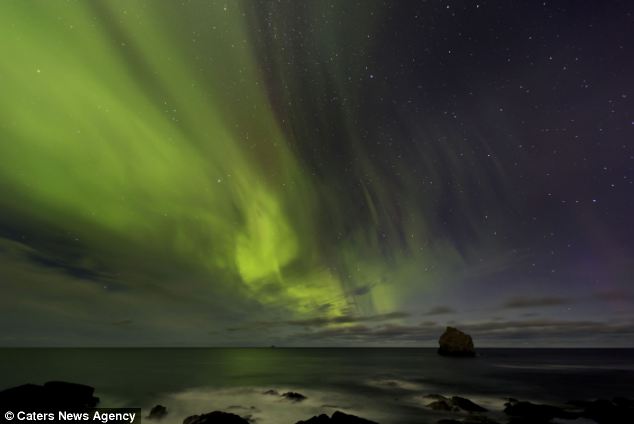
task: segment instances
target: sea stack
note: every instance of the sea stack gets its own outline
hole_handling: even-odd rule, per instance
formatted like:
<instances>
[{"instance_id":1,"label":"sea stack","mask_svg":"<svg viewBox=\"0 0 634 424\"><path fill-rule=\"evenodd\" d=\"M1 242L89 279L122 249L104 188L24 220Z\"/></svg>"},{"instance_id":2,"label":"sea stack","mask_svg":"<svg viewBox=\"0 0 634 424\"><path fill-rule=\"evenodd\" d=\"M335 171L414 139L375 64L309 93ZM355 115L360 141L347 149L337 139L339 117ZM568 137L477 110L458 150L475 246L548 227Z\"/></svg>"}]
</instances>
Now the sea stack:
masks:
<instances>
[{"instance_id":1,"label":"sea stack","mask_svg":"<svg viewBox=\"0 0 634 424\"><path fill-rule=\"evenodd\" d=\"M439 340L439 345L438 354L442 356L463 357L475 357L475 351L473 341L470 335L464 333L456 328L448 326L442 335Z\"/></svg>"}]
</instances>

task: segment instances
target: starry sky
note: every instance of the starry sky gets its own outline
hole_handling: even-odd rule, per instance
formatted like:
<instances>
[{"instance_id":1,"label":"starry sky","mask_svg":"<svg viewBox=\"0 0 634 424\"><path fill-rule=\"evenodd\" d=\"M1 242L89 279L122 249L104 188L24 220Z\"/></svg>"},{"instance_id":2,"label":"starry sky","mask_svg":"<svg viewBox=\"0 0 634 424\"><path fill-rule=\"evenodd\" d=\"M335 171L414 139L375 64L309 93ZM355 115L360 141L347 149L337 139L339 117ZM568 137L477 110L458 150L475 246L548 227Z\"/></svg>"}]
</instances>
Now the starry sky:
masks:
<instances>
[{"instance_id":1,"label":"starry sky","mask_svg":"<svg viewBox=\"0 0 634 424\"><path fill-rule=\"evenodd\" d=\"M433 346L446 324L471 332L479 346L634 346L634 4L629 1L377 1L373 0L189 1L110 0L89 2L61 1L0 2L0 346Z\"/></svg>"}]
</instances>

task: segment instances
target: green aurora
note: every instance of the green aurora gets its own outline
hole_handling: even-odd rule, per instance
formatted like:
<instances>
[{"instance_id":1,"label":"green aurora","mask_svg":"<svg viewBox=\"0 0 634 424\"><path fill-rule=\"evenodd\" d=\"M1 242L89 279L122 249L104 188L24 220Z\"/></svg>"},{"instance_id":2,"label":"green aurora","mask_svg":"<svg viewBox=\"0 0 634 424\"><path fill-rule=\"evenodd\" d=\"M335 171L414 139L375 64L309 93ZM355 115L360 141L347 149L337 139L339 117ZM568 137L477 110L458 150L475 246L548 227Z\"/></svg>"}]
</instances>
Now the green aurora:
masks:
<instances>
[{"instance_id":1,"label":"green aurora","mask_svg":"<svg viewBox=\"0 0 634 424\"><path fill-rule=\"evenodd\" d=\"M2 37L0 49L13 60L2 64L2 139L11 141L0 145L2 188L13 196L3 198L2 208L15 227L74 241L71 252L56 252L54 246L42 246L62 264L71 259L85 268L117 269L117 280L135 279L135 274L152 275L157 263L194 270L209 286L300 317L328 304L327 313L336 316L352 309L361 313L389 313L399 301L394 290L381 288L395 277L383 261L375 228L360 226L349 231L347 239L323 245L316 223L327 221L330 233L343 232L344 222L338 210L326 210L319 181L303 172L290 141L281 130L266 95L247 30L245 14L238 5L215 1L200 8L174 6L167 2L120 2L11 2L3 4L2 26L11 30L10 37ZM361 301L351 294L360 283L378 286ZM378 220L379 209L364 186L365 207ZM178 284L182 276L161 281L134 281L139 284ZM424 260L423 252L409 258L395 258L406 263ZM18 243L13 249L27 249Z\"/></svg>"}]
</instances>

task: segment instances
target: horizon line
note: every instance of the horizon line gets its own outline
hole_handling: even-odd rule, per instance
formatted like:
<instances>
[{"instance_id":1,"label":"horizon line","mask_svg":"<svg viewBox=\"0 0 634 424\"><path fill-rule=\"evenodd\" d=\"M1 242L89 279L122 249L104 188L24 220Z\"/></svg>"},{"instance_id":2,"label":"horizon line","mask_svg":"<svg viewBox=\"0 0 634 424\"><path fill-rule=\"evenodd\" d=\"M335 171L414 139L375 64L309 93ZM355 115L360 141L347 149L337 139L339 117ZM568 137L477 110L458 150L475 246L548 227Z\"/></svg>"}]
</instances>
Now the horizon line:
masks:
<instances>
[{"instance_id":1,"label":"horizon line","mask_svg":"<svg viewBox=\"0 0 634 424\"><path fill-rule=\"evenodd\" d=\"M266 349L270 350L281 349L420 349L435 350L439 347L421 346L280 346L276 345L264 346L221 346L181 345L173 345L125 346L121 345L115 346L100 345L90 346L67 345L69 346L0 346L0 349ZM475 350L508 349L518 350L553 349L601 349L605 350L612 349L634 349L634 346L537 346L533 347L527 346L486 346L476 347Z\"/></svg>"}]
</instances>

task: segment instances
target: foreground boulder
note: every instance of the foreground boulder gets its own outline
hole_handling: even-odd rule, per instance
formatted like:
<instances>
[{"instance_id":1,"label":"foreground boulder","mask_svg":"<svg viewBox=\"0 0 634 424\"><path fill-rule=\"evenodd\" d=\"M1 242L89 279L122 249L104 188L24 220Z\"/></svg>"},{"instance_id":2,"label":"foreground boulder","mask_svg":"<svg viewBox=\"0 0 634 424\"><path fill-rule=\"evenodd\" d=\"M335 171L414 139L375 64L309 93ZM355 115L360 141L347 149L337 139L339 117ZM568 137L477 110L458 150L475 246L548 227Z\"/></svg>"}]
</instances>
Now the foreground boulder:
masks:
<instances>
[{"instance_id":1,"label":"foreground boulder","mask_svg":"<svg viewBox=\"0 0 634 424\"><path fill-rule=\"evenodd\" d=\"M249 424L249 421L237 415L220 411L214 411L209 413L198 415L194 415L186 418L183 422L183 424Z\"/></svg>"},{"instance_id":2,"label":"foreground boulder","mask_svg":"<svg viewBox=\"0 0 634 424\"><path fill-rule=\"evenodd\" d=\"M475 357L475 352L474 345L471 336L466 334L459 330L453 327L447 327L445 331L439 339L439 345L438 354L443 356L462 357Z\"/></svg>"},{"instance_id":3,"label":"foreground boulder","mask_svg":"<svg viewBox=\"0 0 634 424\"><path fill-rule=\"evenodd\" d=\"M287 399L295 402L299 402L305 400L306 396L296 392L287 392L281 395L281 396Z\"/></svg>"},{"instance_id":4,"label":"foreground boulder","mask_svg":"<svg viewBox=\"0 0 634 424\"><path fill-rule=\"evenodd\" d=\"M431 394L424 397L428 399L433 399L435 400L425 406L431 409L438 411L450 411L457 412L462 410L470 413L487 412L487 410L469 399L457 396L453 396L450 398L436 394Z\"/></svg>"},{"instance_id":5,"label":"foreground boulder","mask_svg":"<svg viewBox=\"0 0 634 424\"><path fill-rule=\"evenodd\" d=\"M599 424L610 424L629 423L634 422L634 400L618 397L612 400L602 399L598 399L593 401L585 402L581 405L583 407L582 416L593 420Z\"/></svg>"},{"instance_id":6,"label":"foreground boulder","mask_svg":"<svg viewBox=\"0 0 634 424\"><path fill-rule=\"evenodd\" d=\"M511 417L511 423L530 423L534 424L543 423L547 423L556 418L572 420L578 418L578 415L572 412L556 406L541 404L535 404L530 402L510 400L507 404L506 402L504 412Z\"/></svg>"},{"instance_id":7,"label":"foreground boulder","mask_svg":"<svg viewBox=\"0 0 634 424\"><path fill-rule=\"evenodd\" d=\"M322 414L318 416L315 416L306 421L300 421L295 424L376 424L378 423L368 420L352 415L343 413L339 411L335 411L330 418L326 414Z\"/></svg>"},{"instance_id":8,"label":"foreground boulder","mask_svg":"<svg viewBox=\"0 0 634 424\"><path fill-rule=\"evenodd\" d=\"M50 408L89 408L96 407L99 401L98 397L93 396L94 388L86 385L57 381L51 381L43 385L27 384L7 389L0 392L0 406L13 407Z\"/></svg>"},{"instance_id":9,"label":"foreground boulder","mask_svg":"<svg viewBox=\"0 0 634 424\"><path fill-rule=\"evenodd\" d=\"M149 419L159 420L163 418L167 415L167 408L164 406L159 404L159 405L154 406L149 413L150 414L146 417Z\"/></svg>"},{"instance_id":10,"label":"foreground boulder","mask_svg":"<svg viewBox=\"0 0 634 424\"><path fill-rule=\"evenodd\" d=\"M447 400L437 400L425 405L429 408L436 411L458 411L458 408L452 405L451 401Z\"/></svg>"},{"instance_id":11,"label":"foreground boulder","mask_svg":"<svg viewBox=\"0 0 634 424\"><path fill-rule=\"evenodd\" d=\"M487 417L482 415L471 415L461 420L453 419L442 419L436 422L438 424L499 424L498 422Z\"/></svg>"},{"instance_id":12,"label":"foreground boulder","mask_svg":"<svg viewBox=\"0 0 634 424\"><path fill-rule=\"evenodd\" d=\"M451 400L454 405L463 410L469 412L487 412L487 409L486 409L466 398L461 397L457 396L452 396Z\"/></svg>"},{"instance_id":13,"label":"foreground boulder","mask_svg":"<svg viewBox=\"0 0 634 424\"><path fill-rule=\"evenodd\" d=\"M550 423L555 419L567 420L588 419L599 424L628 424L634 422L634 400L620 397L611 400L603 399L598 399L590 401L581 400L571 401L562 406L539 404L511 399L505 405L505 412L510 418L509 424L543 424Z\"/></svg>"}]
</instances>

